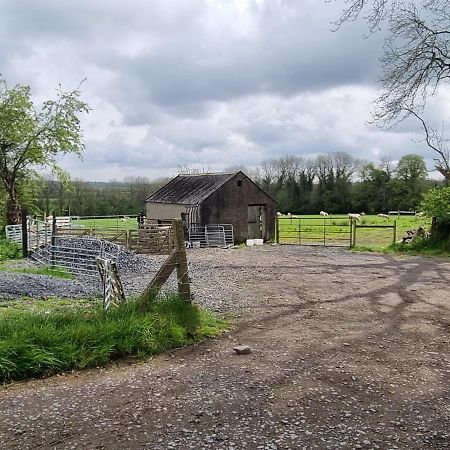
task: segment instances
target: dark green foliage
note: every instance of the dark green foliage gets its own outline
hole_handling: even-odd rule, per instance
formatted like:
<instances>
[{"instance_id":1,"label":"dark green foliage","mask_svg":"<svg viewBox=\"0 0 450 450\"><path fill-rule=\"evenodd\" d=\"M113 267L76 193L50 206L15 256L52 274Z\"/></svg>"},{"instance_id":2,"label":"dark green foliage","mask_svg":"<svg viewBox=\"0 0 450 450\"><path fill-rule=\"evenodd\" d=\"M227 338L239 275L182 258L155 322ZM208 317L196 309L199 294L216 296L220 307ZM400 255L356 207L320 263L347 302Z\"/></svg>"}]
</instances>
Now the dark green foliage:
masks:
<instances>
[{"instance_id":1,"label":"dark green foliage","mask_svg":"<svg viewBox=\"0 0 450 450\"><path fill-rule=\"evenodd\" d=\"M0 237L0 261L8 259L16 259L21 257L22 253L21 246L13 242L9 241L2 237Z\"/></svg>"},{"instance_id":2,"label":"dark green foliage","mask_svg":"<svg viewBox=\"0 0 450 450\"><path fill-rule=\"evenodd\" d=\"M0 381L5 382L33 377L47 376L58 372L102 365L112 360L129 356L138 357L160 353L168 349L182 346L209 336L215 336L225 328L225 322L214 319L209 313L175 297L171 297L160 301L154 301L145 313L138 302L128 302L107 312L98 307L94 309L78 308L35 312L31 311L7 310L0 315Z\"/></svg>"},{"instance_id":3,"label":"dark green foliage","mask_svg":"<svg viewBox=\"0 0 450 450\"><path fill-rule=\"evenodd\" d=\"M316 214L323 211L333 214L345 214L351 212L364 212L368 214L376 214L393 210L415 210L419 208L421 195L437 183L426 180L426 168L422 156L410 154L401 158L397 166L392 168L389 162L377 166L372 163L362 164L344 152L322 154L313 160L305 160L299 157L286 156L264 162L255 181L278 201L278 210L283 213L304 214ZM357 173L359 179L355 180Z\"/></svg>"}]
</instances>

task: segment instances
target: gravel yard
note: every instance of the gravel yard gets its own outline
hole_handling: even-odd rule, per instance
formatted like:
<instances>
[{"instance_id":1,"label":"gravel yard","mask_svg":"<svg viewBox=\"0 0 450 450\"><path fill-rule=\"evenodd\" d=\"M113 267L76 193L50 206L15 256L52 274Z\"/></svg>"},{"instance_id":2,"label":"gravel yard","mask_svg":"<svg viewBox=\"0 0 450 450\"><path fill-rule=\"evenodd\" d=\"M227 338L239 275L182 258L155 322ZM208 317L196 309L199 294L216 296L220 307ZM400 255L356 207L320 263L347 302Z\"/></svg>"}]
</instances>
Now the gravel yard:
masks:
<instances>
[{"instance_id":1,"label":"gravel yard","mask_svg":"<svg viewBox=\"0 0 450 450\"><path fill-rule=\"evenodd\" d=\"M353 253L347 251L317 248L265 246L224 250L190 250L188 255L195 299L205 307L233 316L233 328L222 337L142 362L122 363L105 368L5 386L0 391L0 447L7 449L83 449L87 448L170 449L450 449L450 260ZM143 261L144 275L139 273L139 265L122 271L127 293L136 292L143 288L164 257ZM232 349L237 344L249 345L253 353L246 355L235 355ZM34 283L35 276L15 274L15 283ZM11 274L0 273L1 292ZM63 286L81 286L72 280L56 280Z\"/></svg>"}]
</instances>

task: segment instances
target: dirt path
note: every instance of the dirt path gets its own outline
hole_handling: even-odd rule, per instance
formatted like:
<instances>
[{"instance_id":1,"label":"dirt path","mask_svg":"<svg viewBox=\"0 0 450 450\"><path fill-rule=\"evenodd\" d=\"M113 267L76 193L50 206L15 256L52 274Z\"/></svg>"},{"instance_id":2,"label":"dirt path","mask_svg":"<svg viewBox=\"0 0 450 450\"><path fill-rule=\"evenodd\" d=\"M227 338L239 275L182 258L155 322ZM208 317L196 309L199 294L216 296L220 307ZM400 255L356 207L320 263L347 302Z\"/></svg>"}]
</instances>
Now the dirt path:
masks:
<instances>
[{"instance_id":1,"label":"dirt path","mask_svg":"<svg viewBox=\"0 0 450 450\"><path fill-rule=\"evenodd\" d=\"M235 321L235 328L221 338L137 364L117 366L4 387L0 393L0 449L119 449L354 449L447 449L450 444L450 260L417 258L394 259L388 256L286 247L263 247L232 251L194 252L189 254L194 270L204 275L194 282L204 295L212 295L217 286L238 303L241 299L246 308ZM231 349L236 343L248 344L254 351L249 355L235 356Z\"/></svg>"}]
</instances>

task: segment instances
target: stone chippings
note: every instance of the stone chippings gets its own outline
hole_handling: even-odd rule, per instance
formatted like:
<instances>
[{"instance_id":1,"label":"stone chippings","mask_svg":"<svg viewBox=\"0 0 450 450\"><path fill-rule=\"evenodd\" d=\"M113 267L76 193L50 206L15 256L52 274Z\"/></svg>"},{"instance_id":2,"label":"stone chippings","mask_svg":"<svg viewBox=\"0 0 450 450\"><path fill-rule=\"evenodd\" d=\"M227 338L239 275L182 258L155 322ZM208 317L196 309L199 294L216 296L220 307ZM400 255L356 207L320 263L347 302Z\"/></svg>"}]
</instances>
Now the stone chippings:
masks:
<instances>
[{"instance_id":1,"label":"stone chippings","mask_svg":"<svg viewBox=\"0 0 450 450\"><path fill-rule=\"evenodd\" d=\"M218 313L241 310L249 305L248 297L241 296L235 282L238 276L233 265L224 268L211 261L221 255L236 251L232 249L197 249L188 251L188 263L194 301L204 307ZM0 299L11 299L24 297L37 298L59 297L64 298L86 298L101 297L102 291L99 274L95 272L93 276L85 275L76 275L75 280L70 280L47 276L9 272L0 272ZM113 244L104 241L104 252L115 257L126 296L135 296L140 294L147 286L168 255L139 255ZM91 239L82 241L76 238L60 237L57 242L62 246L74 248L78 247L90 250L99 250L101 244L99 240ZM163 293L176 291L177 285L175 270L163 288ZM15 263L16 267L41 268L41 264L29 258ZM257 271L253 275L259 277Z\"/></svg>"},{"instance_id":2,"label":"stone chippings","mask_svg":"<svg viewBox=\"0 0 450 450\"><path fill-rule=\"evenodd\" d=\"M127 361L109 367L5 386L0 391L0 447L7 449L151 449L250 450L313 449L450 450L450 353L448 281L450 277L450 260L351 253L346 251L267 246L262 248L226 250L193 250L188 252L194 291L197 301L221 311L234 313L233 327L221 337L140 362ZM137 279L144 276L126 267L126 255L121 270L130 286L139 287ZM251 354L237 355L232 349L240 345L249 346ZM165 257L152 258L145 269L156 269Z\"/></svg>"}]
</instances>

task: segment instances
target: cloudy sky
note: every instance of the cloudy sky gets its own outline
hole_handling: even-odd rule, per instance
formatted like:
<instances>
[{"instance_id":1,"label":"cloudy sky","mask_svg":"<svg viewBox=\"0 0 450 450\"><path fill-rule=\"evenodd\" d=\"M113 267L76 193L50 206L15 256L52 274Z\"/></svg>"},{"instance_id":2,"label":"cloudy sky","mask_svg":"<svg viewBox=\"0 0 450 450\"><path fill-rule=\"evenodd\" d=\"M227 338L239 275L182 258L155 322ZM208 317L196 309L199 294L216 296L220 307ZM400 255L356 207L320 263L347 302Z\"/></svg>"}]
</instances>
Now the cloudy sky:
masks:
<instances>
[{"instance_id":1,"label":"cloudy sky","mask_svg":"<svg viewBox=\"0 0 450 450\"><path fill-rule=\"evenodd\" d=\"M75 88L83 78L82 94L93 110L82 120L86 147L83 160L67 157L61 163L74 177L89 180L121 179L127 176L172 176L180 166L206 167L213 172L232 166L257 166L262 160L288 154L307 156L333 151L345 151L356 157L375 161L385 155L394 160L411 151L431 159L431 152L422 144L414 143L415 123L387 133L367 124L377 93L378 59L382 50L382 33L365 40L366 26L363 22L350 23L338 32L332 32L331 22L337 18L343 5L343 0L328 3L318 0L80 0L0 0L0 72L9 84L30 84L37 102L55 96L55 88L61 83L66 91ZM445 102L433 102L432 113L441 119L450 118L450 94Z\"/></svg>"}]
</instances>

